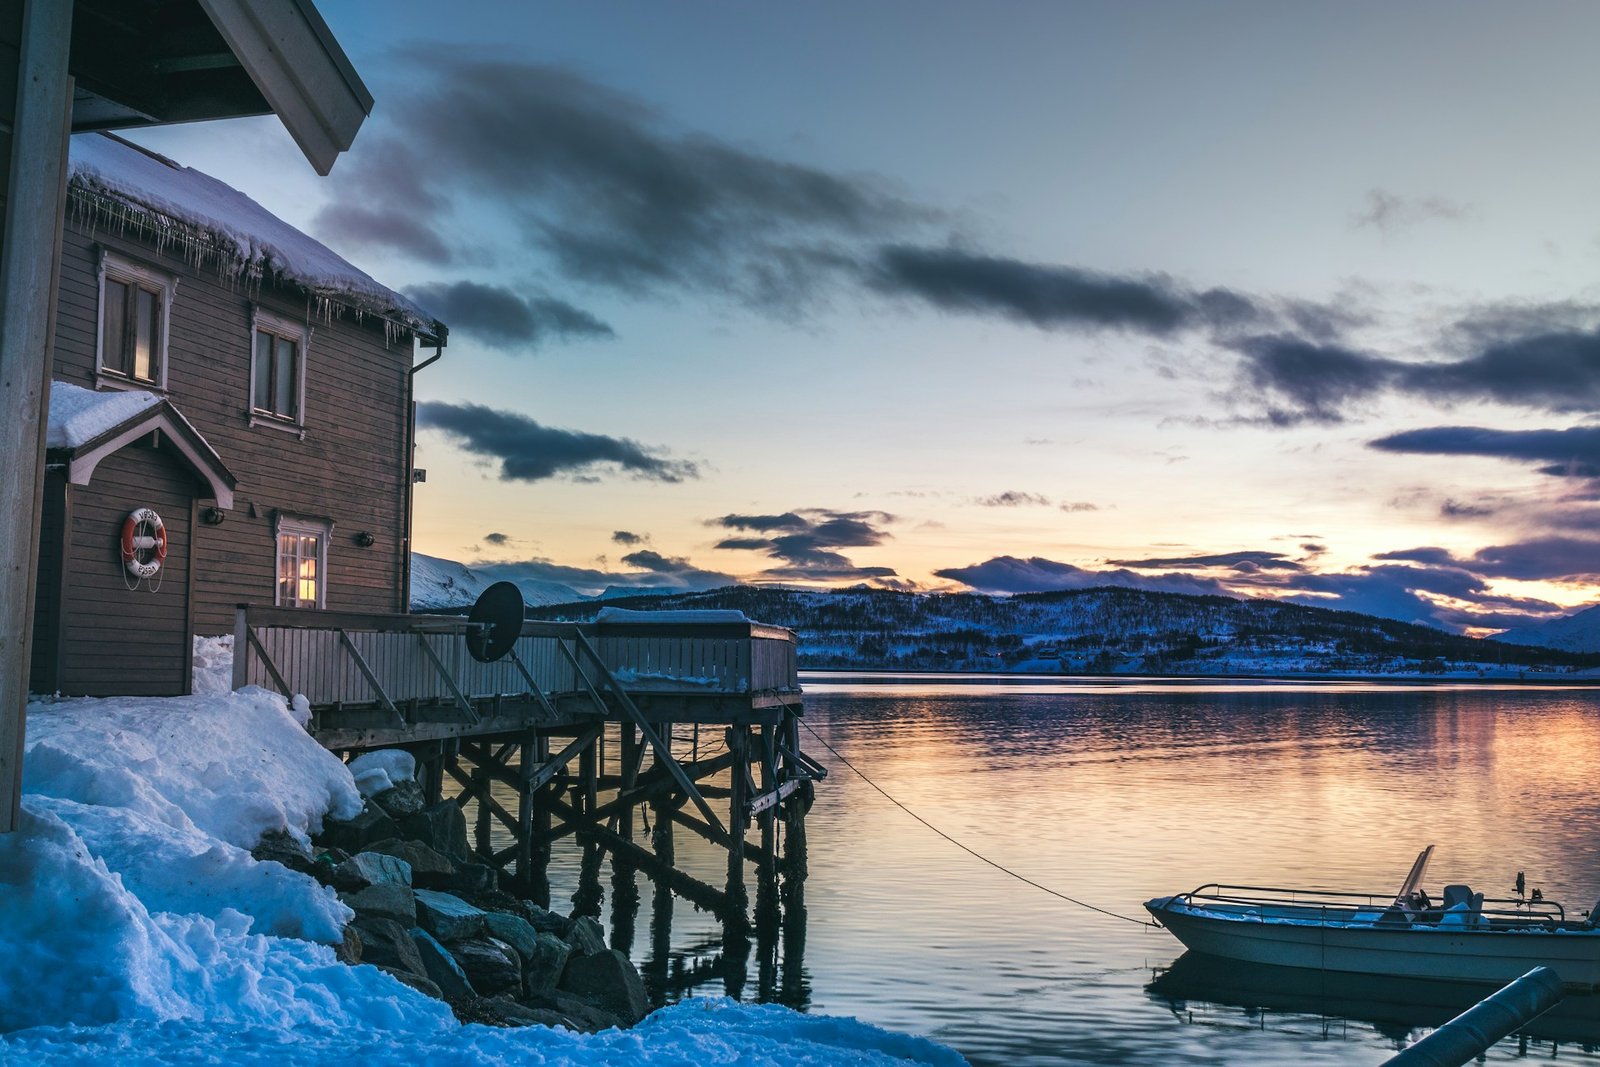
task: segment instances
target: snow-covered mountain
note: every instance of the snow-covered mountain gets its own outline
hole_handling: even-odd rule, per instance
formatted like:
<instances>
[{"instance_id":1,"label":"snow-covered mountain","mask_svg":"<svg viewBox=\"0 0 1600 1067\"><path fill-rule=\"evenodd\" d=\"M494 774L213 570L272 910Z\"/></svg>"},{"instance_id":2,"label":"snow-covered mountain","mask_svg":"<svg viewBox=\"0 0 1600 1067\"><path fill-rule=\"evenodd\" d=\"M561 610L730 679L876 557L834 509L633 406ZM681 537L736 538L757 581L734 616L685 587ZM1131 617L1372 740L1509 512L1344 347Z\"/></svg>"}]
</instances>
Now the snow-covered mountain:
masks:
<instances>
[{"instance_id":1,"label":"snow-covered mountain","mask_svg":"<svg viewBox=\"0 0 1600 1067\"><path fill-rule=\"evenodd\" d=\"M1600 652L1600 603L1570 615L1508 630L1496 636L1499 641L1521 645L1534 645L1576 652Z\"/></svg>"},{"instance_id":2,"label":"snow-covered mountain","mask_svg":"<svg viewBox=\"0 0 1600 1067\"><path fill-rule=\"evenodd\" d=\"M410 591L411 611L416 612L447 611L471 607L484 590L501 578L460 563L413 552ZM545 605L570 603L587 599L566 585L554 582L513 576L509 578L520 588L526 604Z\"/></svg>"},{"instance_id":3,"label":"snow-covered mountain","mask_svg":"<svg viewBox=\"0 0 1600 1067\"><path fill-rule=\"evenodd\" d=\"M752 619L787 626L799 632L801 665L808 667L1110 673L1258 674L1331 673L1517 674L1522 671L1562 672L1600 666L1600 656L1474 639L1389 619L1280 602L1106 588L998 597L975 594L914 594L880 590L799 591L737 586L706 592L607 602L640 609L739 609ZM600 603L554 606L534 612L542 617L576 619L592 618Z\"/></svg>"}]
</instances>

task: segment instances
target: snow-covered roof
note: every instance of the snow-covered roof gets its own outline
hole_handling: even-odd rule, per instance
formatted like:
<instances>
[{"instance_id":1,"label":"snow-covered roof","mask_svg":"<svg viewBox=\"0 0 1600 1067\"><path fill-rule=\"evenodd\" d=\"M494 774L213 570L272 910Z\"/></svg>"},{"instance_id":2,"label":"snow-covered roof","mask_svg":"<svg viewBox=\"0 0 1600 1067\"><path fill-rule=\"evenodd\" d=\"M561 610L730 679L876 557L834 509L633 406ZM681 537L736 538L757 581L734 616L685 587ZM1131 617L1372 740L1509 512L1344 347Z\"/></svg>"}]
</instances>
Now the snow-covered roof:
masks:
<instances>
[{"instance_id":1,"label":"snow-covered roof","mask_svg":"<svg viewBox=\"0 0 1600 1067\"><path fill-rule=\"evenodd\" d=\"M46 445L48 449L77 448L161 403L161 397L144 391L112 391L100 392L60 381L51 384Z\"/></svg>"},{"instance_id":2,"label":"snow-covered roof","mask_svg":"<svg viewBox=\"0 0 1600 1067\"><path fill-rule=\"evenodd\" d=\"M654 611L604 607L597 614L595 622L605 624L652 624L675 625L698 624L747 624L751 622L744 612L736 609L687 609Z\"/></svg>"},{"instance_id":3,"label":"snow-covered roof","mask_svg":"<svg viewBox=\"0 0 1600 1067\"><path fill-rule=\"evenodd\" d=\"M432 337L440 330L435 318L407 297L384 286L328 248L278 218L244 194L216 179L103 133L72 137L70 179L72 187L152 218L103 220L109 223L130 223L155 233L159 242L179 244L193 261L215 256L221 269L236 276L276 278L299 286L319 298L347 305L363 314L372 314Z\"/></svg>"}]
</instances>

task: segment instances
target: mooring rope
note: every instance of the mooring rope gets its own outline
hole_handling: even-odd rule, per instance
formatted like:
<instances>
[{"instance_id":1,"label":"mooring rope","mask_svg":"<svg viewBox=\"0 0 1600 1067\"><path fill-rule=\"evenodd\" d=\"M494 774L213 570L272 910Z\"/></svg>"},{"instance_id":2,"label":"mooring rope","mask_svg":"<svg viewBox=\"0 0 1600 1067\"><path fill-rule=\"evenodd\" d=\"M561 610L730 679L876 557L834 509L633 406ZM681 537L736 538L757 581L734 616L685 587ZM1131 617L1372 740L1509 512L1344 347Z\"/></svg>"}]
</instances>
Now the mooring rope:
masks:
<instances>
[{"instance_id":1,"label":"mooring rope","mask_svg":"<svg viewBox=\"0 0 1600 1067\"><path fill-rule=\"evenodd\" d=\"M1150 928L1161 928L1159 923L1121 914L1078 899L1044 885L982 854L933 824L884 789L820 735L810 724L797 716L796 720L837 759L856 774L864 782L919 823L946 841L984 863L1015 879L1063 901L1123 921Z\"/></svg>"}]
</instances>

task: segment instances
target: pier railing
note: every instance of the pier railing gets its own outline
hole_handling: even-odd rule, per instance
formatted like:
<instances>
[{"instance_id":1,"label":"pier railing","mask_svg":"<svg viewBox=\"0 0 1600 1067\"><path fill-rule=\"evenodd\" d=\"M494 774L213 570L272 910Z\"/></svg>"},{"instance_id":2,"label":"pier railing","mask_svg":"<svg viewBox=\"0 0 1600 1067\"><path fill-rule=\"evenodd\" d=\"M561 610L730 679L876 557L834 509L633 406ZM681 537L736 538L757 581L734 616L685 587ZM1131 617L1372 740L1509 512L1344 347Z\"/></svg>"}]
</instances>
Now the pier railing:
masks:
<instances>
[{"instance_id":1,"label":"pier railing","mask_svg":"<svg viewBox=\"0 0 1600 1067\"><path fill-rule=\"evenodd\" d=\"M467 620L461 616L357 614L241 605L236 620L232 687L255 685L306 698L313 710L375 708L407 721L420 706L453 706L475 719L485 702L508 698L530 700L553 712L553 701L604 689L599 664L630 694L771 697L779 700L798 691L795 635L787 629L753 623L621 621L577 624L527 621L509 655L493 663L479 663L467 653Z\"/></svg>"}]
</instances>

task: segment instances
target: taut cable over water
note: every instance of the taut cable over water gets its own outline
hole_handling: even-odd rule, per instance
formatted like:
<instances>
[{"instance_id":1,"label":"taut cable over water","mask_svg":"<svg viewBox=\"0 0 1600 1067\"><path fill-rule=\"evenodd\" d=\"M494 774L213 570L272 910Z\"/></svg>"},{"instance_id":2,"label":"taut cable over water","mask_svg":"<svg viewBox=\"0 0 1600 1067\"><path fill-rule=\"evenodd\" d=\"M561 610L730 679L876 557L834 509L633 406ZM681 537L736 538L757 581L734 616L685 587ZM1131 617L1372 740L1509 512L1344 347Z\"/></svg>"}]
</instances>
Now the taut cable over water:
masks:
<instances>
[{"instance_id":1,"label":"taut cable over water","mask_svg":"<svg viewBox=\"0 0 1600 1067\"><path fill-rule=\"evenodd\" d=\"M796 721L808 731L818 742L869 786L922 825L941 838L977 859L1012 878L1031 886L1051 896L1085 909L1140 926L1155 929L1161 928L1158 923L1121 914L1086 902L1046 886L982 854L933 824L881 787L833 746L802 718L797 717Z\"/></svg>"}]
</instances>

